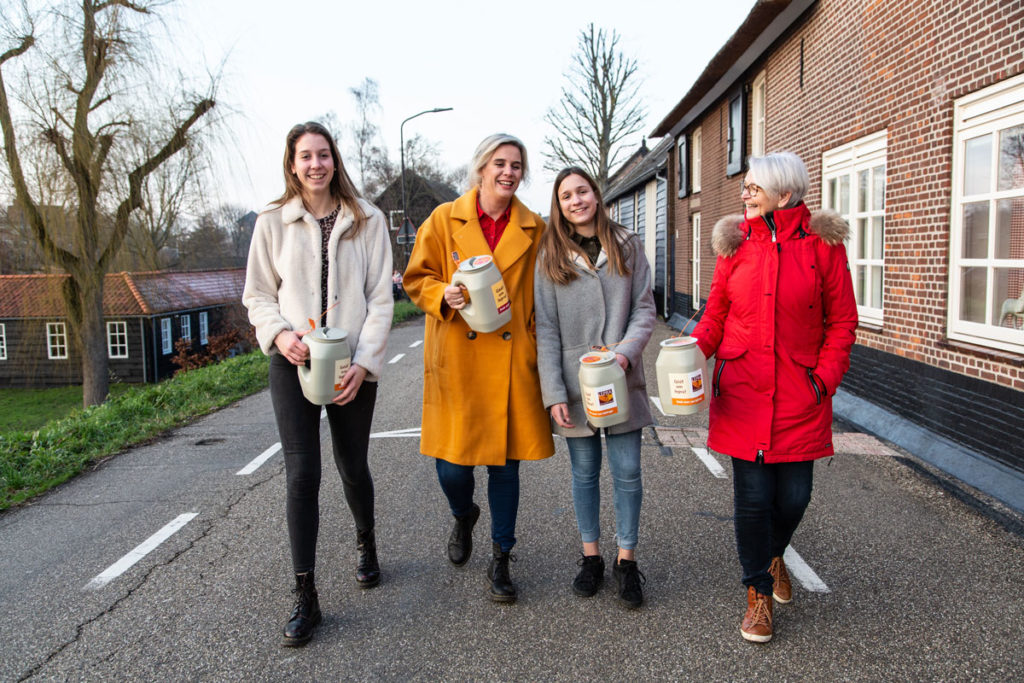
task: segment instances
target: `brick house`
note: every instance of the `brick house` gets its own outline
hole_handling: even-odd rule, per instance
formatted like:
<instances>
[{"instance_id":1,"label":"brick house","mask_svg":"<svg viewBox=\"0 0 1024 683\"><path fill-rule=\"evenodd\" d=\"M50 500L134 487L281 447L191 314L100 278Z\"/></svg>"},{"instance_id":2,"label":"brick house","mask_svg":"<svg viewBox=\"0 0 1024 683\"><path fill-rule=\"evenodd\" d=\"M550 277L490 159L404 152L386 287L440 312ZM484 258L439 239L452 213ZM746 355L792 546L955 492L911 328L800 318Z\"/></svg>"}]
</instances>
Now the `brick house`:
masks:
<instances>
[{"instance_id":1,"label":"brick house","mask_svg":"<svg viewBox=\"0 0 1024 683\"><path fill-rule=\"evenodd\" d=\"M810 208L833 207L846 217L853 231L847 247L861 319L851 367L842 389L854 404L865 401L1001 466L1024 471L1024 91L1024 3L1019 0L971 0L883 2L864 0L761 0L652 134L673 140L667 164L670 204L667 219L674 273L671 321L681 325L707 298L715 263L709 240L716 220L741 211L739 194L748 156L783 150L795 152L806 162L812 183L805 201Z\"/></svg>"},{"instance_id":2,"label":"brick house","mask_svg":"<svg viewBox=\"0 0 1024 683\"><path fill-rule=\"evenodd\" d=\"M132 382L155 382L170 376L177 369L172 363L174 341L183 338L193 339L193 345L206 346L209 335L218 333L224 326L248 327L240 304L245 275L244 269L198 272L150 272L106 274L103 303L111 381ZM0 275L0 387L28 387L39 388L81 383L81 358L74 345L59 288L67 275L34 274L30 275Z\"/></svg>"}]
</instances>

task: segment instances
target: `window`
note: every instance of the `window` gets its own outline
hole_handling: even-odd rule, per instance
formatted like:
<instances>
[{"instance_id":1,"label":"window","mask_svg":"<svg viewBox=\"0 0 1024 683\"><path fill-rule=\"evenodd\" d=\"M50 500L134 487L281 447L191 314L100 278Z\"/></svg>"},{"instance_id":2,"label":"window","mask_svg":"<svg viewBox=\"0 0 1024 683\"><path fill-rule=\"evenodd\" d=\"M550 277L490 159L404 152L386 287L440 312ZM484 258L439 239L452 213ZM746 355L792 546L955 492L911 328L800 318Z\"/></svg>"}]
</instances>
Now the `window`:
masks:
<instances>
[{"instance_id":1,"label":"window","mask_svg":"<svg viewBox=\"0 0 1024 683\"><path fill-rule=\"evenodd\" d=\"M5 323L0 323L0 360L7 360L8 356L7 355L6 334L5 327Z\"/></svg>"},{"instance_id":2,"label":"window","mask_svg":"<svg viewBox=\"0 0 1024 683\"><path fill-rule=\"evenodd\" d=\"M161 337L162 353L165 355L171 354L173 346L172 339L172 327L170 318L163 318L160 320L161 326Z\"/></svg>"},{"instance_id":3,"label":"window","mask_svg":"<svg viewBox=\"0 0 1024 683\"><path fill-rule=\"evenodd\" d=\"M742 89L730 97L728 104L727 174L734 175L741 173L743 169L745 134L745 104Z\"/></svg>"},{"instance_id":4,"label":"window","mask_svg":"<svg viewBox=\"0 0 1024 683\"><path fill-rule=\"evenodd\" d=\"M692 149L691 154L692 159L691 170L691 179L692 191L695 193L700 191L701 187L701 178L702 132L700 128L693 130L691 145Z\"/></svg>"},{"instance_id":5,"label":"window","mask_svg":"<svg viewBox=\"0 0 1024 683\"><path fill-rule=\"evenodd\" d=\"M208 312L199 312L199 340L201 345L207 345L209 329Z\"/></svg>"},{"instance_id":6,"label":"window","mask_svg":"<svg viewBox=\"0 0 1024 683\"><path fill-rule=\"evenodd\" d=\"M862 323L881 326L883 321L884 239L887 131L883 130L824 153L822 157L823 205L840 213L851 227L850 243L846 244L858 309L858 315Z\"/></svg>"},{"instance_id":7,"label":"window","mask_svg":"<svg viewBox=\"0 0 1024 683\"><path fill-rule=\"evenodd\" d=\"M46 328L47 332L48 354L48 359L67 359L68 355L66 326L64 322L57 322L55 323L47 323Z\"/></svg>"},{"instance_id":8,"label":"window","mask_svg":"<svg viewBox=\"0 0 1024 683\"><path fill-rule=\"evenodd\" d=\"M692 254L692 302L691 306L693 310L697 310L700 306L700 254L701 232L701 213L693 213L692 220L693 233Z\"/></svg>"},{"instance_id":9,"label":"window","mask_svg":"<svg viewBox=\"0 0 1024 683\"><path fill-rule=\"evenodd\" d=\"M181 332L180 337L191 341L192 337L191 328L191 319L188 314L180 316L180 324Z\"/></svg>"},{"instance_id":10,"label":"window","mask_svg":"<svg viewBox=\"0 0 1024 683\"><path fill-rule=\"evenodd\" d=\"M107 322L108 357L112 359L125 359L129 357L128 352L127 323L123 321Z\"/></svg>"},{"instance_id":11,"label":"window","mask_svg":"<svg viewBox=\"0 0 1024 683\"><path fill-rule=\"evenodd\" d=\"M677 143L677 159L678 171L677 175L678 187L678 197L681 198L687 196L688 184L688 160L687 138L685 132L680 137Z\"/></svg>"},{"instance_id":12,"label":"window","mask_svg":"<svg viewBox=\"0 0 1024 683\"><path fill-rule=\"evenodd\" d=\"M763 71L755 78L752 89L752 119L751 154L755 156L761 156L765 155L766 121L766 75Z\"/></svg>"},{"instance_id":13,"label":"window","mask_svg":"<svg viewBox=\"0 0 1024 683\"><path fill-rule=\"evenodd\" d=\"M1018 76L956 100L954 106L953 173L951 213L948 337L1020 353L1024 351L1024 76Z\"/></svg>"}]
</instances>

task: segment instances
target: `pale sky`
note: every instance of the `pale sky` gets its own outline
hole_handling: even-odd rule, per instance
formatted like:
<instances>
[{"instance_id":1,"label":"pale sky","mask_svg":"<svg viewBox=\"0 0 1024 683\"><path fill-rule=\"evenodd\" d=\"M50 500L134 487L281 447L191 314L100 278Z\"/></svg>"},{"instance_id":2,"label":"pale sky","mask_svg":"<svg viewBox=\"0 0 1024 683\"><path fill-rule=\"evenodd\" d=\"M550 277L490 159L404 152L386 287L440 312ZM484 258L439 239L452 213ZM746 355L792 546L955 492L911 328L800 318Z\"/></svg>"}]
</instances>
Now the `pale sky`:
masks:
<instances>
[{"instance_id":1,"label":"pale sky","mask_svg":"<svg viewBox=\"0 0 1024 683\"><path fill-rule=\"evenodd\" d=\"M543 138L549 130L543 119L546 110L557 102L580 30L589 23L619 32L622 51L638 60L643 84L639 92L647 107L646 134L667 114L749 12L754 0L651 0L570 2L528 0L500 5L454 0L419 2L380 0L321 2L254 0L186 0L174 9L167 28L190 57L214 66L224 62L220 102L230 112L225 125L233 144L217 157L224 162L220 199L258 208L283 192L281 162L285 135L290 126L334 110L344 126L356 117L349 89L369 77L379 82L382 110L377 121L389 150L397 163L401 120L427 108L453 107L454 111L424 115L404 124L406 140L418 133L437 144L445 165L465 165L480 139L493 132L508 132L523 139L530 155L531 183L520 188L519 197L536 212L547 214L553 174L543 170ZM340 141L341 152L352 175L356 176L350 136Z\"/></svg>"}]
</instances>

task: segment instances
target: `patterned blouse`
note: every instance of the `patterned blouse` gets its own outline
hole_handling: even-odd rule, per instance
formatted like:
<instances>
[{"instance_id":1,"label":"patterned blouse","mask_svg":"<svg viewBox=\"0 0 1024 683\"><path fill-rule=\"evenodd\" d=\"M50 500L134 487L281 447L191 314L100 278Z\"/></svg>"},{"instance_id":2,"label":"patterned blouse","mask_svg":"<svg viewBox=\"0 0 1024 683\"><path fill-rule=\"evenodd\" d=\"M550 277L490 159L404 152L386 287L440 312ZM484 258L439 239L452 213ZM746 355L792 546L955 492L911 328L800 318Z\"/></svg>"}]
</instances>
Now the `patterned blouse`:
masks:
<instances>
[{"instance_id":1,"label":"patterned blouse","mask_svg":"<svg viewBox=\"0 0 1024 683\"><path fill-rule=\"evenodd\" d=\"M325 319L325 314L328 307L327 301L328 297L328 247L331 234L341 207L340 202L331 213L318 220L321 231L322 240L321 247L321 325Z\"/></svg>"}]
</instances>

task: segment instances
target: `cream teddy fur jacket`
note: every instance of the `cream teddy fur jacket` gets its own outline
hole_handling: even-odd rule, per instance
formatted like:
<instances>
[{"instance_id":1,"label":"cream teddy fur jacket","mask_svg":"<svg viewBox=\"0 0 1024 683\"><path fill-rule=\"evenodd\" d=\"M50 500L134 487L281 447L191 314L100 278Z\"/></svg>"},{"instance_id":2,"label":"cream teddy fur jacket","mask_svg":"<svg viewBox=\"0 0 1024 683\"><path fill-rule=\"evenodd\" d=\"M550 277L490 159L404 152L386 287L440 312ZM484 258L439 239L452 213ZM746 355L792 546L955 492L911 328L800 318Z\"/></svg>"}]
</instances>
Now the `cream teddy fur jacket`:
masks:
<instances>
[{"instance_id":1,"label":"cream teddy fur jacket","mask_svg":"<svg viewBox=\"0 0 1024 683\"><path fill-rule=\"evenodd\" d=\"M359 199L367 221L355 238L343 239L353 226L353 217L343 205L331 234L328 247L328 307L338 304L329 310L323 323L318 320L321 313L321 232L318 222L305 208L298 196L279 206L272 206L261 213L257 219L249 252L242 302L247 309L261 349L268 355L278 352L273 340L284 330L310 330L309 319L347 331L353 361L367 370L367 380L374 381L380 377L393 315L392 274L392 254L386 221L381 211L368 202Z\"/></svg>"}]
</instances>

